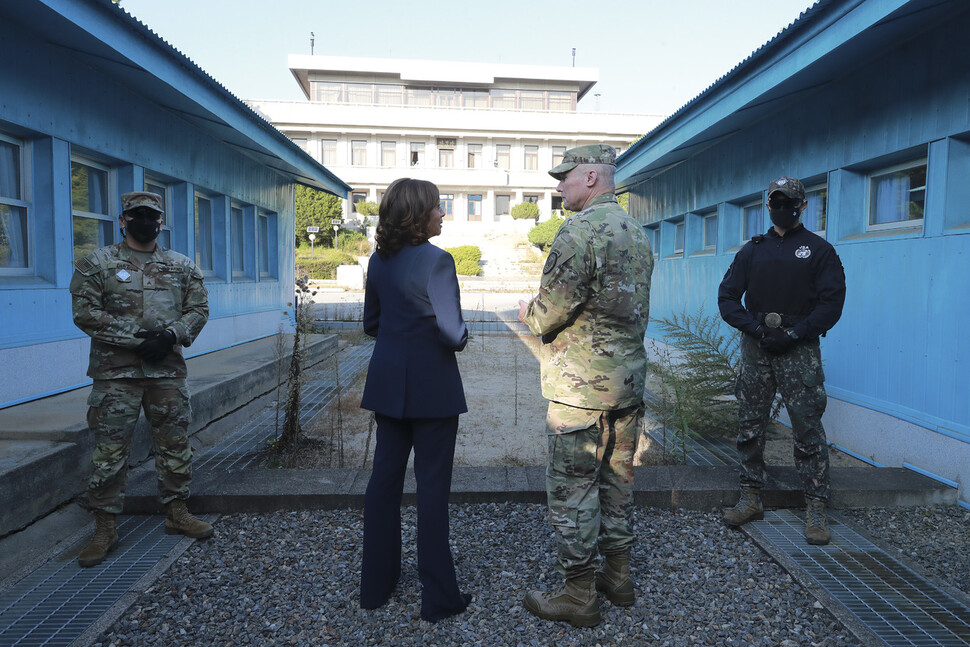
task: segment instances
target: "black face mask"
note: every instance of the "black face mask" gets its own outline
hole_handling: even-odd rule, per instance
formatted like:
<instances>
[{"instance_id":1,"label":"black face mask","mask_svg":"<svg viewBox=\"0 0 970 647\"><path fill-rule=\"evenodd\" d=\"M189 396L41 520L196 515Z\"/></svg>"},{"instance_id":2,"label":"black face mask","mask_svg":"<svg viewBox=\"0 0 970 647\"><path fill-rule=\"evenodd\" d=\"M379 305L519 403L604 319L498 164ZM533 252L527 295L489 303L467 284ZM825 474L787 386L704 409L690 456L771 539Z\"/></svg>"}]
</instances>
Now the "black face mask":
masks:
<instances>
[{"instance_id":1,"label":"black face mask","mask_svg":"<svg viewBox=\"0 0 970 647\"><path fill-rule=\"evenodd\" d=\"M768 209L770 218L773 224L783 229L790 229L796 224L800 215L798 208L801 204L793 200L770 200L768 204Z\"/></svg>"},{"instance_id":2,"label":"black face mask","mask_svg":"<svg viewBox=\"0 0 970 647\"><path fill-rule=\"evenodd\" d=\"M154 241L160 233L161 229L161 223L156 212L151 212L147 214L135 213L126 217L126 227L122 229L122 235L130 234L135 241L144 244Z\"/></svg>"}]
</instances>

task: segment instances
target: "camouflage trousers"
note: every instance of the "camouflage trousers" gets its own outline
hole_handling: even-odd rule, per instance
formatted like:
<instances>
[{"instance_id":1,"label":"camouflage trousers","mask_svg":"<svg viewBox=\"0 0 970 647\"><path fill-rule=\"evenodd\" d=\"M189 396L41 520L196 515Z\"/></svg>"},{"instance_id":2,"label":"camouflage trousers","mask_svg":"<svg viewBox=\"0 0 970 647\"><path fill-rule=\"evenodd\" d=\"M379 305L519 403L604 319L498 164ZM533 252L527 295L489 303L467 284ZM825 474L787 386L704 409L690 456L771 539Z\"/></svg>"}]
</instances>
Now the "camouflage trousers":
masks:
<instances>
[{"instance_id":1,"label":"camouflage trousers","mask_svg":"<svg viewBox=\"0 0 970 647\"><path fill-rule=\"evenodd\" d=\"M827 402L819 344L818 340L801 342L784 355L773 354L759 348L756 340L742 335L740 371L735 392L739 403L739 431L737 445L740 457L740 481L742 486L762 488L766 479L764 458L765 438L770 413L776 392L780 392L791 420L794 440L794 460L807 497L824 501L829 498L829 456L825 433L821 421Z\"/></svg>"},{"instance_id":2,"label":"camouflage trousers","mask_svg":"<svg viewBox=\"0 0 970 647\"><path fill-rule=\"evenodd\" d=\"M558 568L570 579L593 571L597 545L601 554L622 552L632 547L634 540L632 529L633 491L633 461L637 445L639 422L643 414L643 405L612 411L584 409L550 401L547 416L548 452L546 483L550 519L558 537Z\"/></svg>"},{"instance_id":3,"label":"camouflage trousers","mask_svg":"<svg viewBox=\"0 0 970 647\"><path fill-rule=\"evenodd\" d=\"M127 378L123 379L96 380L88 401L87 423L94 436L93 469L88 488L88 507L118 514L122 512L132 435L142 408L151 426L159 494L162 502L188 498L191 473L192 452L187 432L190 415L190 402L184 378Z\"/></svg>"}]
</instances>

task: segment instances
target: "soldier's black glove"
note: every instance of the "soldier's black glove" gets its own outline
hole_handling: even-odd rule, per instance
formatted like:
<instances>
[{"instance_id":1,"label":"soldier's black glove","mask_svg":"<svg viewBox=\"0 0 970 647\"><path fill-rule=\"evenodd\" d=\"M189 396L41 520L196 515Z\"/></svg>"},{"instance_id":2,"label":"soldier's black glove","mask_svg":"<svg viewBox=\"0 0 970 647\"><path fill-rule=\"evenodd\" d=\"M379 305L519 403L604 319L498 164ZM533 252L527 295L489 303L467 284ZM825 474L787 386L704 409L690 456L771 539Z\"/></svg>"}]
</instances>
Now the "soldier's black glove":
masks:
<instances>
[{"instance_id":1,"label":"soldier's black glove","mask_svg":"<svg viewBox=\"0 0 970 647\"><path fill-rule=\"evenodd\" d=\"M161 331L138 331L134 336L145 340L134 349L142 358L151 363L157 363L163 360L172 349L176 342L176 336L170 331L165 330Z\"/></svg>"},{"instance_id":2,"label":"soldier's black glove","mask_svg":"<svg viewBox=\"0 0 970 647\"><path fill-rule=\"evenodd\" d=\"M795 340L788 335L786 330L779 328L766 328L765 335L759 342L759 348L775 354L782 354L790 350L795 344Z\"/></svg>"}]
</instances>

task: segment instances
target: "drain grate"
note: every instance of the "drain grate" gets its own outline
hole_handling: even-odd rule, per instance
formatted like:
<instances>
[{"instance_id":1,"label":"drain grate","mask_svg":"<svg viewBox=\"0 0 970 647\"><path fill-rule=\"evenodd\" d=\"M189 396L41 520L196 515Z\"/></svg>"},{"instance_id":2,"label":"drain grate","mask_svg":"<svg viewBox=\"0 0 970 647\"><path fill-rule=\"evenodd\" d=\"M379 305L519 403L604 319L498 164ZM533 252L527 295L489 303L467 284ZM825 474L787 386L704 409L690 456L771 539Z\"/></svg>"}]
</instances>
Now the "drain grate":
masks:
<instances>
[{"instance_id":1,"label":"drain grate","mask_svg":"<svg viewBox=\"0 0 970 647\"><path fill-rule=\"evenodd\" d=\"M826 546L810 546L804 540L804 521L789 509L767 512L764 520L752 524L760 534L788 556L807 574L889 647L967 647L970 643L970 607L935 586L868 540L837 520L831 520L832 542Z\"/></svg>"},{"instance_id":2,"label":"drain grate","mask_svg":"<svg viewBox=\"0 0 970 647\"><path fill-rule=\"evenodd\" d=\"M701 436L688 438L686 462L689 465L728 466L736 465L738 461L737 452L734 445L720 439ZM650 438L664 446L664 437L662 429L654 428L647 432ZM675 447L676 441L668 434L666 446L668 451L675 451L680 449Z\"/></svg>"},{"instance_id":3,"label":"drain grate","mask_svg":"<svg viewBox=\"0 0 970 647\"><path fill-rule=\"evenodd\" d=\"M0 646L46 645L52 647L70 644L97 620L158 562L160 556L174 549L183 537L164 534L164 516L120 516L118 531L121 541L106 561L100 565L89 568L80 568L76 561L79 545L48 562L19 582L11 589L0 594Z\"/></svg>"}]
</instances>

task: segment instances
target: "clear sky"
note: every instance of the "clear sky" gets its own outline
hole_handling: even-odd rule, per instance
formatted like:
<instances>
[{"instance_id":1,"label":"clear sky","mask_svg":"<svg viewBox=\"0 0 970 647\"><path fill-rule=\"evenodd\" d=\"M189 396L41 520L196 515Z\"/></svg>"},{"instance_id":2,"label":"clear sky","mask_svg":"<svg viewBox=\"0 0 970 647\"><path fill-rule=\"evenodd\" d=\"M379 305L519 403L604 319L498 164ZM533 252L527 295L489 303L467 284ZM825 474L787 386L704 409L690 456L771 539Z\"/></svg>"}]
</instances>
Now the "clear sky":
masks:
<instances>
[{"instance_id":1,"label":"clear sky","mask_svg":"<svg viewBox=\"0 0 970 647\"><path fill-rule=\"evenodd\" d=\"M600 81L580 104L580 110L668 115L690 100L796 19L814 0L569 0L558 2L547 0L423 0L412 2L377 0L122 0L121 6L194 61L241 99L304 100L303 96L287 65L287 54L310 54L310 31L315 34L314 53L324 55L543 65L572 65L571 49L576 48L576 66L599 68Z\"/></svg>"}]
</instances>

